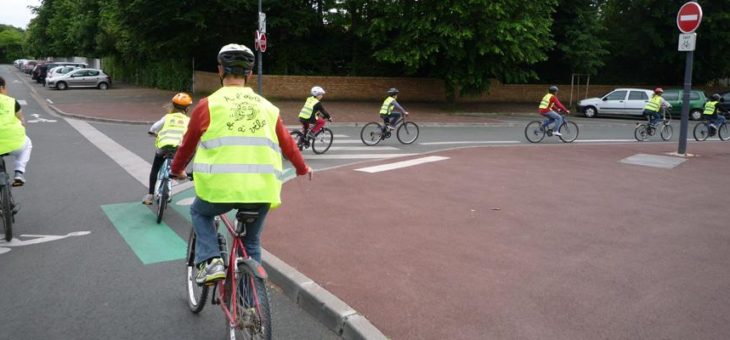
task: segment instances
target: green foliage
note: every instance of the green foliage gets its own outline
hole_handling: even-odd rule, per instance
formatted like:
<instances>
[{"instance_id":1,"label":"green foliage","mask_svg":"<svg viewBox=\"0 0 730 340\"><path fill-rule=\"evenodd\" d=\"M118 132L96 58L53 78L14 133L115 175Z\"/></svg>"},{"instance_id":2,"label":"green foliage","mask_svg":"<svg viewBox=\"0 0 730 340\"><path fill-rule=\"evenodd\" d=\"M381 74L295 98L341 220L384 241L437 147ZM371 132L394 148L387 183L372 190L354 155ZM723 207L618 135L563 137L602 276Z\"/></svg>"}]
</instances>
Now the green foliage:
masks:
<instances>
[{"instance_id":1,"label":"green foliage","mask_svg":"<svg viewBox=\"0 0 730 340\"><path fill-rule=\"evenodd\" d=\"M24 32L21 30L11 26L0 25L0 63L10 63L15 60L23 57L22 45L24 37Z\"/></svg>"},{"instance_id":2,"label":"green foliage","mask_svg":"<svg viewBox=\"0 0 730 340\"><path fill-rule=\"evenodd\" d=\"M180 91L190 91L191 87L192 71L191 65L189 60L183 60L179 59L175 60L166 59L162 60L147 60L131 61L115 57L102 58L102 64L106 72L114 79L122 79L128 82L136 85Z\"/></svg>"}]
</instances>

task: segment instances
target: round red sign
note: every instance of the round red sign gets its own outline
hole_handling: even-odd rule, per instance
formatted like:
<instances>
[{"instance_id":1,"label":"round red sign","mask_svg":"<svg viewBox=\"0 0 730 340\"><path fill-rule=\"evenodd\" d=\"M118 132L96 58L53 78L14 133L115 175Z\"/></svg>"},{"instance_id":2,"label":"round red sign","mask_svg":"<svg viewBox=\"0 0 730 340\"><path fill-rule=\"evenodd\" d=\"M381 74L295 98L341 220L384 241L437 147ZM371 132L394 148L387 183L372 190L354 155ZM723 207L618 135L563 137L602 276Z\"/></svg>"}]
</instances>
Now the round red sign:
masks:
<instances>
[{"instance_id":1,"label":"round red sign","mask_svg":"<svg viewBox=\"0 0 730 340\"><path fill-rule=\"evenodd\" d=\"M677 25L679 29L682 33L691 33L695 31L699 26L702 19L702 10L700 6L697 2L686 2L680 9L677 16Z\"/></svg>"},{"instance_id":2,"label":"round red sign","mask_svg":"<svg viewBox=\"0 0 730 340\"><path fill-rule=\"evenodd\" d=\"M265 33L260 33L259 36L259 49L262 53L266 51L267 45L267 38Z\"/></svg>"}]
</instances>

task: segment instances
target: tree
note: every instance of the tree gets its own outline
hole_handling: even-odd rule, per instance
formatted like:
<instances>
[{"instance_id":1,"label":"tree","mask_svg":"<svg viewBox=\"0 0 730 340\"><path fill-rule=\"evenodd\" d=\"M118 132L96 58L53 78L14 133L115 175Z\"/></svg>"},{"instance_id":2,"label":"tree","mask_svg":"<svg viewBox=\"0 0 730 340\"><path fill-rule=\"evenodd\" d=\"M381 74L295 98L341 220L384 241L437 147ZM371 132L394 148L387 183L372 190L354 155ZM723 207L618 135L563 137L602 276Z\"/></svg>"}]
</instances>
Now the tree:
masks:
<instances>
[{"instance_id":1,"label":"tree","mask_svg":"<svg viewBox=\"0 0 730 340\"><path fill-rule=\"evenodd\" d=\"M24 37L24 32L21 30L12 26L0 25L0 63L7 63L20 58L23 56L22 45Z\"/></svg>"},{"instance_id":2,"label":"tree","mask_svg":"<svg viewBox=\"0 0 730 340\"><path fill-rule=\"evenodd\" d=\"M530 66L547 58L546 52L554 45L549 36L551 21L545 18L553 12L556 0L515 1L511 0L427 1L405 0L379 0L370 2L369 13L372 21L369 27L362 27L357 33L371 42L377 61L401 64L410 75L422 69L426 75L444 79L449 97L453 97L457 88L461 94L479 93L489 88L489 78L496 78L508 82L524 81L537 76Z\"/></svg>"}]
</instances>

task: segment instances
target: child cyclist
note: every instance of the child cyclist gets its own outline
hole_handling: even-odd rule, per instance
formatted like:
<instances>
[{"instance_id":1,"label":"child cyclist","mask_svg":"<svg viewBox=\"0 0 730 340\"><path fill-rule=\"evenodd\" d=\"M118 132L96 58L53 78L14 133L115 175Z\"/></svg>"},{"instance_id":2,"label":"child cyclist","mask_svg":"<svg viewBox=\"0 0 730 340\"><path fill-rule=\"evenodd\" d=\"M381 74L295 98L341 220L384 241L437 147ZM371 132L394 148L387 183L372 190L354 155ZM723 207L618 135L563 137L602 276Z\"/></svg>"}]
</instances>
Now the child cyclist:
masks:
<instances>
[{"instance_id":1,"label":"child cyclist","mask_svg":"<svg viewBox=\"0 0 730 340\"><path fill-rule=\"evenodd\" d=\"M384 101L382 105L379 113L384 122L385 127L390 130L394 129L393 125L397 123L400 118L401 114L408 115L408 112L397 102L397 98L399 91L397 88L391 88L387 91L388 97Z\"/></svg>"},{"instance_id":2,"label":"child cyclist","mask_svg":"<svg viewBox=\"0 0 730 340\"><path fill-rule=\"evenodd\" d=\"M567 114L570 113L560 101L557 97L558 87L554 85L549 87L548 93L542 98L539 107L539 113L543 116L548 117L548 122L546 126L554 121L555 123L552 134L559 136L563 135L559 131L560 127L563 123L563 117L559 113L555 111L555 106Z\"/></svg>"},{"instance_id":3,"label":"child cyclist","mask_svg":"<svg viewBox=\"0 0 730 340\"><path fill-rule=\"evenodd\" d=\"M703 113L703 117L708 120L712 129L715 130L721 126L726 120L724 116L718 112L718 106L717 106L721 99L720 95L716 93L712 95L710 100L705 104ZM711 135L716 131L710 131Z\"/></svg>"},{"instance_id":4,"label":"child cyclist","mask_svg":"<svg viewBox=\"0 0 730 340\"><path fill-rule=\"evenodd\" d=\"M169 113L164 116L150 127L148 134L156 137L155 145L156 151L149 177L149 185L148 192L144 197L142 203L146 205L151 205L154 198L154 192L158 173L164 160L165 152L163 149L176 148L179 146L187 129L189 118L187 115L187 109L192 103L192 97L186 93L181 92L175 95L172 99L172 107Z\"/></svg>"},{"instance_id":5,"label":"child cyclist","mask_svg":"<svg viewBox=\"0 0 730 340\"><path fill-rule=\"evenodd\" d=\"M303 132L304 136L312 137L324 126L325 121L316 115L320 112L327 120L331 121L331 116L325 109L321 102L323 97L326 92L321 86L315 86L310 89L311 96L307 98L307 99L299 114L299 120L303 126ZM311 131L308 132L310 124L315 124Z\"/></svg>"}]
</instances>

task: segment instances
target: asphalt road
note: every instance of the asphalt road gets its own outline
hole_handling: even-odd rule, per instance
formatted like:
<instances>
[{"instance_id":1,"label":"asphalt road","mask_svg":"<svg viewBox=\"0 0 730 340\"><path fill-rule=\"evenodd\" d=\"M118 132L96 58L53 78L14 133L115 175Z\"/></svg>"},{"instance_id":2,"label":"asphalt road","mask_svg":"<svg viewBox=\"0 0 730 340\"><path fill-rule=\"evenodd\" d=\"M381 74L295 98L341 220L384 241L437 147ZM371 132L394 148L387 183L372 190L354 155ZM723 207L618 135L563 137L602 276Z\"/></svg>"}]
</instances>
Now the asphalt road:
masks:
<instances>
[{"instance_id":1,"label":"asphalt road","mask_svg":"<svg viewBox=\"0 0 730 340\"><path fill-rule=\"evenodd\" d=\"M145 265L138 258L102 209L102 205L127 202L138 204L146 189L98 148L83 137L62 118L50 115L37 101L31 92L12 67L0 66L0 75L8 81L10 95L22 101L23 111L30 122L27 129L34 146L26 177L28 182L24 187L13 190L14 199L22 205L14 229L17 239L9 244L0 242L0 339L200 339L223 338L225 334L223 315L217 306L209 306L198 316L187 309L183 262L176 260ZM276 339L338 339L335 335L271 286L274 333ZM152 154L152 140L145 136L143 127L136 127L141 133L137 134L124 125L108 125L104 129L150 162ZM165 220L176 234L185 240L191 227L187 221L174 213L169 213Z\"/></svg>"}]
</instances>

